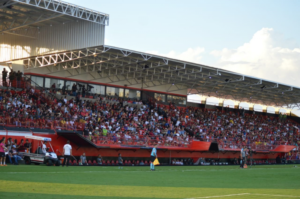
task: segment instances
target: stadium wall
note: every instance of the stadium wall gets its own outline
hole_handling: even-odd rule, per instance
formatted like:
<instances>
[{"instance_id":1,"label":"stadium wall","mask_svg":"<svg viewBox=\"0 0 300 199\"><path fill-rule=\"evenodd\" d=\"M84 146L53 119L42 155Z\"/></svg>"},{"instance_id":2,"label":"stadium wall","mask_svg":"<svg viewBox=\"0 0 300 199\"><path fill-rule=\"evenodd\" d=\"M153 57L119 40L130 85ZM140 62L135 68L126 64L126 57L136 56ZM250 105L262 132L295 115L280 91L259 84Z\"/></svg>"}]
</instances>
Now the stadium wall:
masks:
<instances>
[{"instance_id":1,"label":"stadium wall","mask_svg":"<svg viewBox=\"0 0 300 199\"><path fill-rule=\"evenodd\" d=\"M151 154L151 149L142 149L129 147L127 148L95 148L91 146L89 147L77 145L75 143L71 142L73 149L72 154L77 157L78 157L84 153L91 159L95 159L100 153L103 158L117 158L120 152L124 158L149 158L150 152ZM57 135L54 131L50 130L32 129L31 130L27 129L8 127L2 128L0 130L0 138L4 137L8 138L17 139L18 144L23 138L25 141L26 137L24 136L38 136L47 137L52 139L51 145L53 146L53 150L58 154L56 155L62 156L63 148L64 145L68 140L62 136ZM161 158L198 158L227 159L240 158L240 155L239 151L195 151L178 149L174 148L169 150L163 149L158 149L158 156ZM274 159L280 154L284 154L281 152L270 152L272 153L264 152L253 153L253 159ZM32 153L36 150L39 145L39 141L32 141ZM206 145L210 145L210 142L200 142L202 146L202 144Z\"/></svg>"},{"instance_id":2,"label":"stadium wall","mask_svg":"<svg viewBox=\"0 0 300 199\"><path fill-rule=\"evenodd\" d=\"M9 60L21 58L59 51L75 49L99 45L104 45L105 27L106 26L86 21L81 21L80 19L77 23L76 21L64 24L54 24L54 22L52 26L41 26L40 31L36 39L31 38L6 34L0 36L0 61L9 61Z\"/></svg>"}]
</instances>

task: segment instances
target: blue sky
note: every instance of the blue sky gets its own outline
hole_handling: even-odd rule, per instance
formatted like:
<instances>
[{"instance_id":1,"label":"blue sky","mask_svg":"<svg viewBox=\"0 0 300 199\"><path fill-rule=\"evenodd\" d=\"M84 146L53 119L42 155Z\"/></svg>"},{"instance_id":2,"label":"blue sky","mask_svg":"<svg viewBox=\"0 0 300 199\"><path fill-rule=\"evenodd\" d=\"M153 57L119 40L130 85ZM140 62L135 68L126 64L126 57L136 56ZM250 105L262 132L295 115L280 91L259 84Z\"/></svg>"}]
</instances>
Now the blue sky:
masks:
<instances>
[{"instance_id":1,"label":"blue sky","mask_svg":"<svg viewBox=\"0 0 300 199\"><path fill-rule=\"evenodd\" d=\"M103 1L99 0L67 0L65 1L110 14L110 24L106 30L106 44L129 49L153 53L223 68L254 76L294 85L300 87L300 81L298 77L300 70L300 11L300 1L294 0L260 0L242 1L232 0L228 1L220 0L201 1L197 0L180 1L176 0L154 0L150 1L124 0Z\"/></svg>"}]
</instances>

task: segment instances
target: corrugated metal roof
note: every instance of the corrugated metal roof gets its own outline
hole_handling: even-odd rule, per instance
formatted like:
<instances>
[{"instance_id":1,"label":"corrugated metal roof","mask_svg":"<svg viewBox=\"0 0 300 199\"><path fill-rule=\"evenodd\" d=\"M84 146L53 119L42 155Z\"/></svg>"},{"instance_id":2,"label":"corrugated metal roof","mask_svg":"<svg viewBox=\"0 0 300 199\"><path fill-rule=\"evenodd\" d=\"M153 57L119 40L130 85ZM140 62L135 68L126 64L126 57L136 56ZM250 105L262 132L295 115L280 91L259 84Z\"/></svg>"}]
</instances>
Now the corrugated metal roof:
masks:
<instances>
[{"instance_id":1,"label":"corrugated metal roof","mask_svg":"<svg viewBox=\"0 0 300 199\"><path fill-rule=\"evenodd\" d=\"M56 72L73 70L72 78L84 74L93 74L93 78L84 80L91 81L101 81L106 78L106 83L115 84L125 81L127 86L142 85L143 88L148 89L159 86L165 85L169 85L167 92L175 92L181 90L185 90L190 93L196 93L228 99L279 106L294 104L299 102L300 88L272 81L237 73L219 68L169 58L151 54L115 47L103 45L94 47L84 48L68 51L64 51L51 54L45 54L41 56L30 57L24 59L24 65L27 71L38 68L55 66ZM75 69L80 68L79 72Z\"/></svg>"}]
</instances>

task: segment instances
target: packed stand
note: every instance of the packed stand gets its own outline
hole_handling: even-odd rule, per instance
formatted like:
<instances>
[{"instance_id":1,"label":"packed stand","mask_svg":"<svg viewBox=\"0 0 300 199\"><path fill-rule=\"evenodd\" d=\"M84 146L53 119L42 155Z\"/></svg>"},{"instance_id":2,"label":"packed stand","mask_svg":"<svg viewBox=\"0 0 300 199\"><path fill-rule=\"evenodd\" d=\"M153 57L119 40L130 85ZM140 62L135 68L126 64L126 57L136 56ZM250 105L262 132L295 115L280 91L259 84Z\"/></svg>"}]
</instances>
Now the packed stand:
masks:
<instances>
[{"instance_id":1,"label":"packed stand","mask_svg":"<svg viewBox=\"0 0 300 199\"><path fill-rule=\"evenodd\" d=\"M209 110L193 107L178 107L171 103L168 106L159 104L153 99L142 101L119 98L97 96L94 100L80 98L75 89L72 93L73 97L67 96L63 96L59 99L52 95L46 90L38 90L31 87L29 82L22 91L4 90L0 90L0 124L8 126L62 130L80 131L87 138L96 144L101 145L128 145L151 146L156 145L170 147L188 147L192 140L209 141L213 141L218 142L220 148L229 149L235 149L245 145L257 149L269 149L274 145L280 145L285 144L298 146L300 141L298 131L299 125L287 119L286 116L275 117L271 117L255 114L245 114L244 111L227 111ZM55 84L52 88L53 93L55 89Z\"/></svg>"}]
</instances>

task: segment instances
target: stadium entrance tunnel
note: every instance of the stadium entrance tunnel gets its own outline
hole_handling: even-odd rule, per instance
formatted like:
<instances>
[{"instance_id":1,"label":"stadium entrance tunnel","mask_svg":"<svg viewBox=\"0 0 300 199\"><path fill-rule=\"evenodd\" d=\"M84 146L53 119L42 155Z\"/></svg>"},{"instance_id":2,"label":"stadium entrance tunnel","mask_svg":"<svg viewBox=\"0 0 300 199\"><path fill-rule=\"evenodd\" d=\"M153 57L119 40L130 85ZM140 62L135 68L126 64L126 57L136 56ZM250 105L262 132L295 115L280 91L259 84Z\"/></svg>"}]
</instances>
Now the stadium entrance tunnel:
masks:
<instances>
[{"instance_id":1,"label":"stadium entrance tunnel","mask_svg":"<svg viewBox=\"0 0 300 199\"><path fill-rule=\"evenodd\" d=\"M79 133L78 132L68 131L57 131L57 135L63 137L76 145L82 147L87 147L102 148L96 145L91 141L87 139Z\"/></svg>"},{"instance_id":2,"label":"stadium entrance tunnel","mask_svg":"<svg viewBox=\"0 0 300 199\"><path fill-rule=\"evenodd\" d=\"M212 152L218 152L219 150L218 143L216 142L211 142L211 144L209 148L209 151Z\"/></svg>"}]
</instances>

